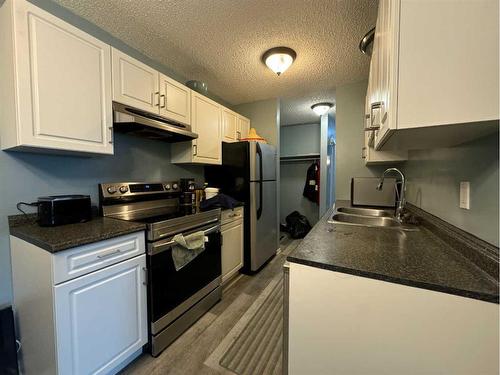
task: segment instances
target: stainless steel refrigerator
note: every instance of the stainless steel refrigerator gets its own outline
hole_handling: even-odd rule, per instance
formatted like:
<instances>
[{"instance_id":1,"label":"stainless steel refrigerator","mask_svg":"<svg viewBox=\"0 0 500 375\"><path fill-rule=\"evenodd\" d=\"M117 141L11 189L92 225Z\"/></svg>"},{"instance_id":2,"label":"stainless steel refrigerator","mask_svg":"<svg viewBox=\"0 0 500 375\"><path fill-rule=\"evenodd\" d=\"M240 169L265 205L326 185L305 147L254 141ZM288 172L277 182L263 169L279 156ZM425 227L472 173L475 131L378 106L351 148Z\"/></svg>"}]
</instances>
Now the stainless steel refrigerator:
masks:
<instances>
[{"instance_id":1,"label":"stainless steel refrigerator","mask_svg":"<svg viewBox=\"0 0 500 375\"><path fill-rule=\"evenodd\" d=\"M275 146L257 142L238 142L234 143L223 143L222 154L222 166L205 166L205 178L210 186L219 187L222 192L244 203L244 211L245 215L244 222L245 229L244 244L244 272L255 272L271 258L276 253L278 246L277 199L277 183L276 179L277 153Z\"/></svg>"}]
</instances>

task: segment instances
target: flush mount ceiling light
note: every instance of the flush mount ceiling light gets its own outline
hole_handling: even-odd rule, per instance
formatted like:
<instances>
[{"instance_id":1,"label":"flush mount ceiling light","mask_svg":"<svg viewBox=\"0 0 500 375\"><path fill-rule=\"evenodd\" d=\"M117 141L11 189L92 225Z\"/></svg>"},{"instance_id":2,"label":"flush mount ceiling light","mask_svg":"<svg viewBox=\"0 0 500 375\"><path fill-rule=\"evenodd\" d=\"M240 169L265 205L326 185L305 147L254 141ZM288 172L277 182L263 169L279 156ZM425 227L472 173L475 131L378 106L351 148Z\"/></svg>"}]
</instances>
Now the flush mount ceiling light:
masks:
<instances>
[{"instance_id":1,"label":"flush mount ceiling light","mask_svg":"<svg viewBox=\"0 0 500 375\"><path fill-rule=\"evenodd\" d=\"M333 103L325 102L321 103L317 103L311 106L311 108L316 114L320 116L328 112L334 105Z\"/></svg>"},{"instance_id":2,"label":"flush mount ceiling light","mask_svg":"<svg viewBox=\"0 0 500 375\"><path fill-rule=\"evenodd\" d=\"M271 49L270 49L263 54L262 59L265 65L279 76L281 74L287 70L292 64L297 56L295 51L293 49L286 47L276 47Z\"/></svg>"}]
</instances>

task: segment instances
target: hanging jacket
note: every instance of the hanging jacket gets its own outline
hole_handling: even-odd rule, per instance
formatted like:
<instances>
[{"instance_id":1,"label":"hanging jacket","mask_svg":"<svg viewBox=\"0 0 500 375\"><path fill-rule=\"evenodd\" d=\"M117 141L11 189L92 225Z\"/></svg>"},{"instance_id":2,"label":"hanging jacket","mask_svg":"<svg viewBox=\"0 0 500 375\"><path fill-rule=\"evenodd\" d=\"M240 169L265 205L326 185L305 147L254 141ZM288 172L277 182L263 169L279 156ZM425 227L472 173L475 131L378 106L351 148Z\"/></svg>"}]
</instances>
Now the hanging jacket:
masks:
<instances>
[{"instance_id":1,"label":"hanging jacket","mask_svg":"<svg viewBox=\"0 0 500 375\"><path fill-rule=\"evenodd\" d=\"M319 204L319 197L320 175L320 166L318 161L316 161L310 165L307 171L306 182L304 187L303 196L315 203Z\"/></svg>"}]
</instances>

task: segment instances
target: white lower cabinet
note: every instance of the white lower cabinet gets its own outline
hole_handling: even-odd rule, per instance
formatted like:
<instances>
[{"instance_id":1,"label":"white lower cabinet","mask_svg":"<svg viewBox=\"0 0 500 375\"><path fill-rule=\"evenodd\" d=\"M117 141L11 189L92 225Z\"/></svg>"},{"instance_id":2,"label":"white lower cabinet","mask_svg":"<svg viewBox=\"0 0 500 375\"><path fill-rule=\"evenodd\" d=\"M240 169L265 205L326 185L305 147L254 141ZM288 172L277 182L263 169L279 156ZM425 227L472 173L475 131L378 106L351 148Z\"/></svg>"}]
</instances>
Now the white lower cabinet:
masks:
<instances>
[{"instance_id":1,"label":"white lower cabinet","mask_svg":"<svg viewBox=\"0 0 500 375\"><path fill-rule=\"evenodd\" d=\"M288 302L284 307L288 317L288 327L285 331L285 344L288 337L288 371L289 375L318 374L373 374L398 374L415 375L430 374L495 375L499 373L499 308L498 304L336 272L298 264L290 262L288 290Z\"/></svg>"},{"instance_id":2,"label":"white lower cabinet","mask_svg":"<svg viewBox=\"0 0 500 375\"><path fill-rule=\"evenodd\" d=\"M13 281L14 307L16 318L16 330L21 343L20 364L23 374L52 375L115 374L138 356L148 339L147 322L147 282L144 232L136 232L53 254L21 239L11 236L11 252Z\"/></svg>"},{"instance_id":3,"label":"white lower cabinet","mask_svg":"<svg viewBox=\"0 0 500 375\"><path fill-rule=\"evenodd\" d=\"M55 320L58 351L58 373L63 374L107 374L143 346L147 341L147 322L145 279L145 254L56 286L54 294Z\"/></svg>"},{"instance_id":4,"label":"white lower cabinet","mask_svg":"<svg viewBox=\"0 0 500 375\"><path fill-rule=\"evenodd\" d=\"M243 212L243 208L241 207L234 210L227 210L222 213L222 224L221 231L223 242L221 251L222 265L222 282L224 283L231 279L242 268L243 264L244 235Z\"/></svg>"}]
</instances>

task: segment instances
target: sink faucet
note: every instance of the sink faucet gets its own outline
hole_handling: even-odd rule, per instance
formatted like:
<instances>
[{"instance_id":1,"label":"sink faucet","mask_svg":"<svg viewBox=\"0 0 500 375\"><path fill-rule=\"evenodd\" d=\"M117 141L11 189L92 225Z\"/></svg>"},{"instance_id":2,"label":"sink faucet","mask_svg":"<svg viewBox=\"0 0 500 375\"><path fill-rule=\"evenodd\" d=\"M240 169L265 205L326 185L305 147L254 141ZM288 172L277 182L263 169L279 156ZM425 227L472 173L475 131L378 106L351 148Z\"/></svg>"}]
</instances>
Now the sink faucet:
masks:
<instances>
[{"instance_id":1,"label":"sink faucet","mask_svg":"<svg viewBox=\"0 0 500 375\"><path fill-rule=\"evenodd\" d=\"M397 205L395 215L398 221L402 222L402 216L406 201L405 198L406 183L404 174L400 170L396 168L389 168L384 171L382 175L379 183L376 189L381 191L383 186L385 175L392 172L399 174L401 179L401 192L398 197Z\"/></svg>"}]
</instances>

